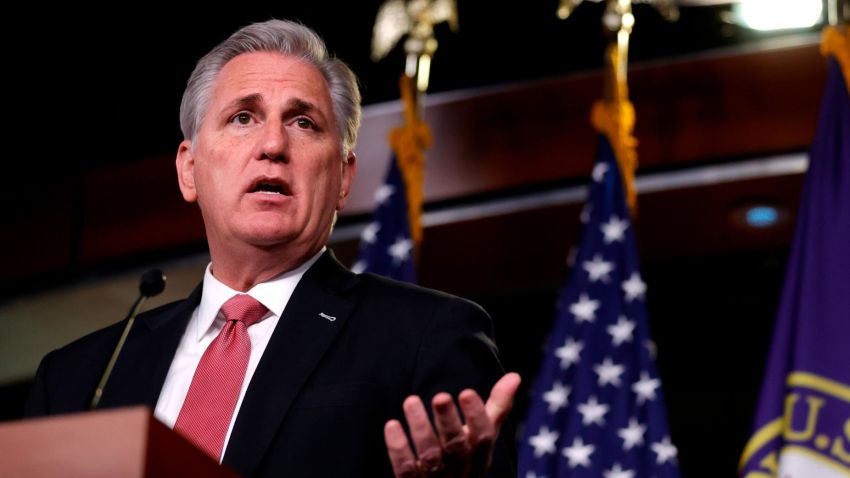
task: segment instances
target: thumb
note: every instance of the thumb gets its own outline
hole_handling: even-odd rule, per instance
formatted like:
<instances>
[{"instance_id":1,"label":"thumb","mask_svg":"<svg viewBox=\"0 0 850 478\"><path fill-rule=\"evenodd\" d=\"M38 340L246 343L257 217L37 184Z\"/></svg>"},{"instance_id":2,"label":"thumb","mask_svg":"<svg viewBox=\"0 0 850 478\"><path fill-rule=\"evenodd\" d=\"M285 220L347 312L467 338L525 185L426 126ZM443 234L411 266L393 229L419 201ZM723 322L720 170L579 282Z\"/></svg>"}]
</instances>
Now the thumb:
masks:
<instances>
[{"instance_id":1,"label":"thumb","mask_svg":"<svg viewBox=\"0 0 850 478\"><path fill-rule=\"evenodd\" d=\"M515 394L521 382L521 377L516 373L512 372L504 375L493 387L485 406L486 413L495 426L499 427L506 418L512 407Z\"/></svg>"}]
</instances>

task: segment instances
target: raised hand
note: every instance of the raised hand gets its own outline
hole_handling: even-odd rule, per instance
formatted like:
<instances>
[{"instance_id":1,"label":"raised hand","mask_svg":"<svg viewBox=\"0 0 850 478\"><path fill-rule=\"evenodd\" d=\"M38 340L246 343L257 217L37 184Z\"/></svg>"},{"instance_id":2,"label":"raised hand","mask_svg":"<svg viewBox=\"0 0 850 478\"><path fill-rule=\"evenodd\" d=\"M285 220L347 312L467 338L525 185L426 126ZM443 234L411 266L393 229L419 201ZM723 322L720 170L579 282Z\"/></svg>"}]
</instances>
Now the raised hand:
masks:
<instances>
[{"instance_id":1,"label":"raised hand","mask_svg":"<svg viewBox=\"0 0 850 478\"><path fill-rule=\"evenodd\" d=\"M391 420L386 423L384 433L386 446L395 476L400 478L423 477L482 477L490 467L494 448L501 426L511 409L514 397L521 380L517 373L507 373L494 385L486 404L474 390L466 389L457 396L466 424L462 422L452 396L447 393L438 393L432 400L434 427L419 396L410 396L404 402L403 407L413 443L411 447L401 423L397 420Z\"/></svg>"}]
</instances>

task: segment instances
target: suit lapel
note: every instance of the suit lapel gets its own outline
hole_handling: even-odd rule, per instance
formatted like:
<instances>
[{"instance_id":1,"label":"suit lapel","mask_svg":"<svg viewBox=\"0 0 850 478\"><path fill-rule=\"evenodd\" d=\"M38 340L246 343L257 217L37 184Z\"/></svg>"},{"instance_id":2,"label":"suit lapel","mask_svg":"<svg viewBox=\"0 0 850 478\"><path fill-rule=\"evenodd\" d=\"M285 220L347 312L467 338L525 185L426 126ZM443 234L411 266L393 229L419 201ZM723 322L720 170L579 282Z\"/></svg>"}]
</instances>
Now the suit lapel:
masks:
<instances>
[{"instance_id":1,"label":"suit lapel","mask_svg":"<svg viewBox=\"0 0 850 478\"><path fill-rule=\"evenodd\" d=\"M199 285L188 298L171 308L159 313L148 313L138 316L105 389L100 408L142 404L155 408L160 392L175 353L192 313L200 300L203 286Z\"/></svg>"},{"instance_id":2,"label":"suit lapel","mask_svg":"<svg viewBox=\"0 0 850 478\"><path fill-rule=\"evenodd\" d=\"M245 476L250 476L256 469L285 418L294 400L347 320L354 303L341 295L358 281L355 275L346 270L329 250L305 273L292 295L258 365L242 403L223 461Z\"/></svg>"}]
</instances>

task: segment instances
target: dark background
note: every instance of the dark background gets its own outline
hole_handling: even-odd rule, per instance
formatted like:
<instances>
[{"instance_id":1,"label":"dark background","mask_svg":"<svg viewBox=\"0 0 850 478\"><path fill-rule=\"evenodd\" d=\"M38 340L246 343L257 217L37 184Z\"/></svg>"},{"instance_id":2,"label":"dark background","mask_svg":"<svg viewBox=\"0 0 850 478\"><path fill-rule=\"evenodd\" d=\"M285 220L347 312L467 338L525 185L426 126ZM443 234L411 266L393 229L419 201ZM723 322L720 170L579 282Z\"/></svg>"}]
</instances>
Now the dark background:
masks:
<instances>
[{"instance_id":1,"label":"dark background","mask_svg":"<svg viewBox=\"0 0 850 478\"><path fill-rule=\"evenodd\" d=\"M198 58L234 30L250 22L274 17L297 19L319 31L337 56L349 63L360 78L365 105L395 100L404 58L400 46L377 65L369 60L371 30L380 1L322 2L260 7L243 2L218 9L200 6L194 11L137 4L92 9L82 6L64 6L6 15L4 22L7 122L7 156L0 186L0 214L22 215L46 202L78 200L74 196L57 198L39 187L48 177L74 184L90 171L174 151L181 138L177 112L185 81ZM678 445L683 477L732 476L749 433L781 287L788 247L662 258L644 260L643 275L649 285L648 304L674 441ZM432 66L430 93L540 79L600 68L605 41L599 24L603 4L585 3L566 22L555 18L557 1L479 2L458 1L460 30L452 34L444 24L436 28L440 46ZM727 6L682 8L679 22L667 23L648 5L635 6L637 22L631 41L630 61L641 62L696 54L718 48L745 44L763 37L725 22ZM505 365L524 374L526 386L531 386L545 338L554 317L554 303L561 280L547 280L520 290L501 290L472 297L493 315ZM0 386L0 419L17 419L29 382ZM35 279L14 290L16 294L74 282L93 271L74 268ZM114 262L112 268L126 267L150 260L148 255ZM520 396L514 420L520 422L527 399ZM178 253L202 250L200 243Z\"/></svg>"},{"instance_id":2,"label":"dark background","mask_svg":"<svg viewBox=\"0 0 850 478\"><path fill-rule=\"evenodd\" d=\"M23 7L20 13L6 16L3 35L8 48L4 54L11 128L9 139L21 146L21 155L14 165L43 173L69 174L174 150L181 139L177 116L184 84L199 57L235 30L251 22L275 18L296 19L317 30L324 37L331 51L348 63L360 78L365 105L398 99L397 80L404 66L404 53L400 44L380 63L370 61L371 32L380 0L351 2L313 2L261 7L245 2L220 10L141 7L115 9L60 6L36 12ZM544 78L601 67L605 38L599 23L604 5L586 1L565 22L556 17L557 0L509 3L459 1L459 31L453 34L445 23L435 28L440 45L433 63L429 93ZM730 7L682 7L679 21L669 24L649 5L635 5L636 26L631 40L630 61L637 62L688 54L709 49L743 43L767 36L742 29L723 21ZM17 189L13 181L5 186Z\"/></svg>"}]
</instances>

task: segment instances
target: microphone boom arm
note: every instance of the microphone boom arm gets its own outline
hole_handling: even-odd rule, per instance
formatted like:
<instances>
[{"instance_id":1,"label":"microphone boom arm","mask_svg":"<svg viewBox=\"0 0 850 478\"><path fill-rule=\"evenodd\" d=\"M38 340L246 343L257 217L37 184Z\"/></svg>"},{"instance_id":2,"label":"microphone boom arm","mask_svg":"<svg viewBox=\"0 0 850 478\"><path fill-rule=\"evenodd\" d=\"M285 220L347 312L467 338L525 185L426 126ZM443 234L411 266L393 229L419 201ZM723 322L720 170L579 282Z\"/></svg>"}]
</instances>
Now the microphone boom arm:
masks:
<instances>
[{"instance_id":1,"label":"microphone boom arm","mask_svg":"<svg viewBox=\"0 0 850 478\"><path fill-rule=\"evenodd\" d=\"M146 298L155 296L162 292L165 287L165 276L160 269L152 269L143 274L139 287L140 295L131 308L126 320L127 322L116 346L95 391L90 404L89 410L94 410L97 406L117 360L132 327L136 316Z\"/></svg>"},{"instance_id":2,"label":"microphone boom arm","mask_svg":"<svg viewBox=\"0 0 850 478\"><path fill-rule=\"evenodd\" d=\"M97 406L100 400L104 388L109 378L126 339L134 323L135 317L146 298L146 295L140 295L132 307L128 316L127 323L124 328L121 336L116 346L104 372L94 393L89 409L94 410Z\"/></svg>"}]
</instances>

